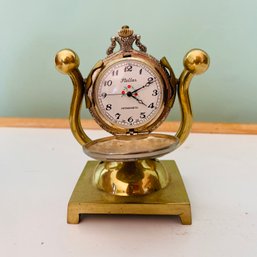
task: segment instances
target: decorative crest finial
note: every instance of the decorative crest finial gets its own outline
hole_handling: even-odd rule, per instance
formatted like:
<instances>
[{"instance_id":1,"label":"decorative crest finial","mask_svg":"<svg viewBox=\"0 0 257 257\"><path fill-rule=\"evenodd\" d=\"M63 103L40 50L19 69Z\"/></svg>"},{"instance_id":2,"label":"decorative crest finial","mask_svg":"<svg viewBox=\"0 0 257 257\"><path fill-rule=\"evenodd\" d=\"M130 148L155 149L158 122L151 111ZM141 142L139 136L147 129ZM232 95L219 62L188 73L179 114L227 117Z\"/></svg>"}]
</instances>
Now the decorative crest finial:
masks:
<instances>
[{"instance_id":1,"label":"decorative crest finial","mask_svg":"<svg viewBox=\"0 0 257 257\"><path fill-rule=\"evenodd\" d=\"M107 50L107 55L108 55L112 54L114 49L116 46L116 42L118 42L120 46L120 51L129 52L133 50L133 44L135 41L135 44L139 47L140 51L145 52L147 51L147 49L140 41L140 35L136 35L132 29L130 29L128 25L124 25L118 33L118 35L111 38L111 45Z\"/></svg>"},{"instance_id":2,"label":"decorative crest finial","mask_svg":"<svg viewBox=\"0 0 257 257\"><path fill-rule=\"evenodd\" d=\"M118 33L118 35L121 37L128 37L132 35L133 35L134 31L133 30L128 27L130 26L125 25L124 26L123 25L121 29Z\"/></svg>"}]
</instances>

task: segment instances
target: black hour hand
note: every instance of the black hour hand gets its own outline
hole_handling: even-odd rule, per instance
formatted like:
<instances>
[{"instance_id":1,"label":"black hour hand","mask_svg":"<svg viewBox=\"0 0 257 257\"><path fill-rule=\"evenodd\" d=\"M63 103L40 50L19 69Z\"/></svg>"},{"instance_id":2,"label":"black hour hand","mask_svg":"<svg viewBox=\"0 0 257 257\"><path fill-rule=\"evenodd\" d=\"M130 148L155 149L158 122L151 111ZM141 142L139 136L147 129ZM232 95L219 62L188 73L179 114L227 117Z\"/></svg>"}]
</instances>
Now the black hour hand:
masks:
<instances>
[{"instance_id":1,"label":"black hour hand","mask_svg":"<svg viewBox=\"0 0 257 257\"><path fill-rule=\"evenodd\" d=\"M133 95L132 96L133 98L138 101L138 103L142 104L146 106L147 106L144 102Z\"/></svg>"}]
</instances>

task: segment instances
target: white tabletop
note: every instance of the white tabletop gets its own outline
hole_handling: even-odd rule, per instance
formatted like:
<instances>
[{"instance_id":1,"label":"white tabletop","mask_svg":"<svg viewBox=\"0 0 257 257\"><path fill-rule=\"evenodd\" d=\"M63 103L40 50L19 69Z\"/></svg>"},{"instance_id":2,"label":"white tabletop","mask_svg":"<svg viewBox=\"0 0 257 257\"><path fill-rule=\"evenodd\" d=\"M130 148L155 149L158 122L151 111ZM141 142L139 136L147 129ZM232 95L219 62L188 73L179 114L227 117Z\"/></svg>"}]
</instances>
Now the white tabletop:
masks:
<instances>
[{"instance_id":1,"label":"white tabletop","mask_svg":"<svg viewBox=\"0 0 257 257\"><path fill-rule=\"evenodd\" d=\"M36 129L0 128L0 191L1 195L0 216L0 255L4 257L22 256L27 257L61 257L110 256L114 257L141 256L161 256L232 257L257 257L257 136L241 135L191 134L182 147L161 159L175 159L183 177L192 206L193 222L191 226L181 225L178 217L154 216L124 216L90 215L83 218L79 225L67 225L66 220L66 209L69 198L77 180L88 158L67 129ZM105 134L98 131L89 131L90 137L97 138Z\"/></svg>"}]
</instances>

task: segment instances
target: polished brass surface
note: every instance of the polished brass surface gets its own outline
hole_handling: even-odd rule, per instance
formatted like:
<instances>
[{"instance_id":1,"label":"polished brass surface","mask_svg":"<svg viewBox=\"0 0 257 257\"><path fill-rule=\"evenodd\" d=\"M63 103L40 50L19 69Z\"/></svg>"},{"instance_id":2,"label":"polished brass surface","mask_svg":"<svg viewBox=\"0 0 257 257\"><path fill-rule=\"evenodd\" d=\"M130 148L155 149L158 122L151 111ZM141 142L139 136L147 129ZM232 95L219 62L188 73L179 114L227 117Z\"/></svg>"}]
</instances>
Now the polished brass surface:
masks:
<instances>
[{"instance_id":1,"label":"polished brass surface","mask_svg":"<svg viewBox=\"0 0 257 257\"><path fill-rule=\"evenodd\" d=\"M80 62L79 58L75 52L69 49L63 49L58 52L55 57L55 61L56 67L58 71L64 74L68 74L77 69L78 69Z\"/></svg>"},{"instance_id":2,"label":"polished brass surface","mask_svg":"<svg viewBox=\"0 0 257 257\"><path fill-rule=\"evenodd\" d=\"M171 97L167 103L167 106L170 108L172 108L173 105L175 100L176 94L176 86L178 82L178 81L175 76L174 72L171 66L166 58L167 57L163 57L160 61L161 65L167 69L169 73L169 76L171 88L172 94L171 92Z\"/></svg>"},{"instance_id":3,"label":"polished brass surface","mask_svg":"<svg viewBox=\"0 0 257 257\"><path fill-rule=\"evenodd\" d=\"M138 195L143 195L151 193L159 190L162 188L166 187L169 182L169 177L167 172L163 166L160 161L152 159L147 159L145 160L141 160L129 162L101 162L96 166L94 176L94 182L98 189L102 190L113 195L127 196Z\"/></svg>"},{"instance_id":4,"label":"polished brass surface","mask_svg":"<svg viewBox=\"0 0 257 257\"><path fill-rule=\"evenodd\" d=\"M209 58L207 53L202 50L198 49L193 49L186 54L184 58L184 69L179 79L178 92L178 96L180 104L181 110L181 121L179 129L176 134L179 139L179 146L185 141L189 134L192 126L192 112L189 94L188 92L190 83L194 75L197 75L203 73L208 69L209 65Z\"/></svg>"},{"instance_id":5,"label":"polished brass surface","mask_svg":"<svg viewBox=\"0 0 257 257\"><path fill-rule=\"evenodd\" d=\"M98 162L94 161L88 162L79 179L76 185L68 204L67 222L71 224L78 224L80 221L80 214L118 214L125 215L123 214L146 215L177 215L180 217L182 224L188 225L192 223L191 214L191 209L189 200L181 177L174 161L161 161L161 163L167 172L171 180L166 187L150 194L143 195L121 196L114 195L98 190L93 183L92 178Z\"/></svg>"},{"instance_id":6,"label":"polished brass surface","mask_svg":"<svg viewBox=\"0 0 257 257\"><path fill-rule=\"evenodd\" d=\"M210 62L208 54L204 51L200 49L192 49L186 54L183 61L184 65L185 68L192 73L198 75L203 73L208 69Z\"/></svg>"},{"instance_id":7,"label":"polished brass surface","mask_svg":"<svg viewBox=\"0 0 257 257\"><path fill-rule=\"evenodd\" d=\"M85 96L86 104L86 108L90 109L92 106L92 104L88 95L89 95L90 88L93 82L93 74L98 74L102 69L104 65L103 61L101 60L99 60L91 70L88 76L85 80Z\"/></svg>"},{"instance_id":8,"label":"polished brass surface","mask_svg":"<svg viewBox=\"0 0 257 257\"><path fill-rule=\"evenodd\" d=\"M84 86L84 82L81 74L78 69L79 65L79 58L75 52L69 49L65 49L60 51L56 55L55 59L56 67L61 73L69 75L73 83L73 95L71 104L70 109L70 113L69 120L71 129L73 134L75 138L79 144L84 145L92 140L86 135L83 129L81 124L80 115L81 104L83 99L85 87Z\"/></svg>"},{"instance_id":9,"label":"polished brass surface","mask_svg":"<svg viewBox=\"0 0 257 257\"><path fill-rule=\"evenodd\" d=\"M92 141L84 146L83 147L84 152L91 157L95 159L101 160L118 161L133 161L141 159L152 158L160 157L161 156L176 149L179 143L178 138L170 135L152 133L150 134L126 135L115 136L102 138Z\"/></svg>"}]
</instances>

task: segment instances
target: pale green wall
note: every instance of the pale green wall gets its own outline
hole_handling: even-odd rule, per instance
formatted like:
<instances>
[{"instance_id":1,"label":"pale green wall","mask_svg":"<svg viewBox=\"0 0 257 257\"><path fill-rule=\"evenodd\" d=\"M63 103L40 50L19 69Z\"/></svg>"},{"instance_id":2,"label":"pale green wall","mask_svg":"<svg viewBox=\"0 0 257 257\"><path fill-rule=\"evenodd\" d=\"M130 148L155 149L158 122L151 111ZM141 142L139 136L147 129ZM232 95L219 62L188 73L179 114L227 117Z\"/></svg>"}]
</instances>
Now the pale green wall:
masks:
<instances>
[{"instance_id":1,"label":"pale green wall","mask_svg":"<svg viewBox=\"0 0 257 257\"><path fill-rule=\"evenodd\" d=\"M105 57L105 50L109 45L111 36L117 32L121 25L127 24L134 28L135 32L142 35L142 41L148 48L148 52L158 58L166 56L174 68L175 73L178 77L182 69L182 58L189 49L197 47L206 50L211 58L211 66L207 73L195 78L191 86L191 96L195 120L200 121L243 122L257 122L256 98L257 94L257 0L235 1L217 0L213 1L199 0L192 1L188 0L173 1L169 0L135 0L117 1L113 0L79 1L64 0L60 1L48 0L41 1L23 0L0 0L0 73L0 116L41 117L66 117L68 114L72 88L69 78L58 73L54 67L54 56L58 50L66 47L74 49L79 55L81 60L81 71L85 77L91 67L99 59ZM177 108L170 119L179 119L179 113Z\"/></svg>"}]
</instances>

